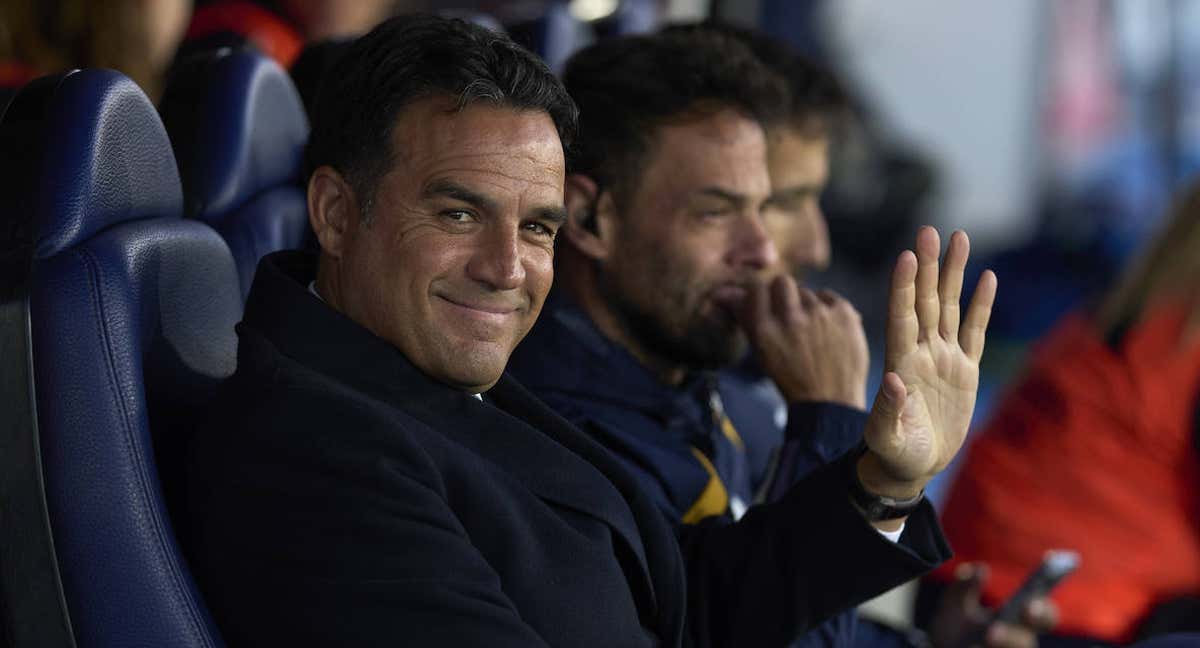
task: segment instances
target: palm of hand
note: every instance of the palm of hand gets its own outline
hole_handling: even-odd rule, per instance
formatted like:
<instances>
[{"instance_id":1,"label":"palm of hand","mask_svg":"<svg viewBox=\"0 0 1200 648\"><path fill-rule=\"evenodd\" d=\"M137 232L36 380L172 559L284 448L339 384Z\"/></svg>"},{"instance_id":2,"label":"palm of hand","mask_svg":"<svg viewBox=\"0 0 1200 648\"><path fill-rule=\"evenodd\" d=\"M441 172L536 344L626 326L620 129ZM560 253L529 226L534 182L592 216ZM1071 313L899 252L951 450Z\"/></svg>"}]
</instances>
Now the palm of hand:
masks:
<instances>
[{"instance_id":1,"label":"palm of hand","mask_svg":"<svg viewBox=\"0 0 1200 648\"><path fill-rule=\"evenodd\" d=\"M896 481L923 483L946 467L960 448L967 433L976 398L984 334L995 291L995 277L988 271L981 277L960 332L959 325L959 299L968 250L966 234L956 233L951 240L944 267L939 274L937 256L940 246L936 231L925 227L918 235L916 259L910 251L902 254L894 273L889 309L885 376L866 429L866 444L876 453L889 476Z\"/></svg>"},{"instance_id":2,"label":"palm of hand","mask_svg":"<svg viewBox=\"0 0 1200 648\"><path fill-rule=\"evenodd\" d=\"M978 363L970 359L957 344L949 343L939 337L919 342L917 349L896 359L892 369L904 384L908 395L899 416L877 440L881 446L889 446L896 478L907 480L931 477L944 469L960 448L966 435L975 404L979 374Z\"/></svg>"}]
</instances>

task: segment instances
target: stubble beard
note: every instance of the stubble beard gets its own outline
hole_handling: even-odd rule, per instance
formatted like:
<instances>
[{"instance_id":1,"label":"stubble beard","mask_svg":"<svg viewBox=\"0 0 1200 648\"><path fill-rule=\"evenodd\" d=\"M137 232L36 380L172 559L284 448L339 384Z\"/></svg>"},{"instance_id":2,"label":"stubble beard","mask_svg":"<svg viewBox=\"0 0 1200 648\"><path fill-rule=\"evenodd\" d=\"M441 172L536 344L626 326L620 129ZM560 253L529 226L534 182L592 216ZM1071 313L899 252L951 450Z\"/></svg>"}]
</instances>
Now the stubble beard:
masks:
<instances>
[{"instance_id":1,"label":"stubble beard","mask_svg":"<svg viewBox=\"0 0 1200 648\"><path fill-rule=\"evenodd\" d=\"M702 313L703 297L690 298L689 285L660 274L663 288L639 299L631 293L635 289L618 285L613 276L602 278L602 293L609 306L633 340L643 351L672 365L681 366L691 371L715 370L729 366L744 356L748 347L746 337L733 319L723 313L714 313L706 316Z\"/></svg>"}]
</instances>

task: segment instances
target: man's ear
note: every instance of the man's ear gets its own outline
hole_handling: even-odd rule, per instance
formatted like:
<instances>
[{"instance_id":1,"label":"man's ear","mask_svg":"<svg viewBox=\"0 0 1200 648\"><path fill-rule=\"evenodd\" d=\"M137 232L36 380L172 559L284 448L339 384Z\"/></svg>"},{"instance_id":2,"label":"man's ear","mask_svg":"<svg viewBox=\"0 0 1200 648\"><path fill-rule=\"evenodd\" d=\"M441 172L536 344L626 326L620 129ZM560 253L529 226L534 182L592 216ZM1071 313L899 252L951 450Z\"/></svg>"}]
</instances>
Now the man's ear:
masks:
<instances>
[{"instance_id":1,"label":"man's ear","mask_svg":"<svg viewBox=\"0 0 1200 648\"><path fill-rule=\"evenodd\" d=\"M608 258L614 238L613 233L615 210L610 191L601 192L596 182L586 175L578 174L569 174L565 184L565 203L568 214L568 221L561 231L572 246L589 258L596 260L604 260Z\"/></svg>"},{"instance_id":2,"label":"man's ear","mask_svg":"<svg viewBox=\"0 0 1200 648\"><path fill-rule=\"evenodd\" d=\"M341 258L349 231L359 217L358 204L352 188L338 171L329 166L321 166L311 174L307 188L307 200L310 224L324 253L334 258Z\"/></svg>"}]
</instances>

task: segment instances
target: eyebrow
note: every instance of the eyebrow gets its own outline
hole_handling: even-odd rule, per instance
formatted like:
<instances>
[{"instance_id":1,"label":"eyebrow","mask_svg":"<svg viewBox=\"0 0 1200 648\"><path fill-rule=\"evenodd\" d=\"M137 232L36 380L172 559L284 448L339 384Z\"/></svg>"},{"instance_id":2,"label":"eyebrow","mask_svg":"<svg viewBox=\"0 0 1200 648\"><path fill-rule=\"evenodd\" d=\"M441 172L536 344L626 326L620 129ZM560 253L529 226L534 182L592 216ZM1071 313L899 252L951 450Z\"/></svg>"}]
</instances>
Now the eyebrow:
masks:
<instances>
[{"instance_id":1,"label":"eyebrow","mask_svg":"<svg viewBox=\"0 0 1200 648\"><path fill-rule=\"evenodd\" d=\"M422 198L446 197L466 203L483 211L494 213L499 210L499 205L492 199L475 191L469 189L451 180L443 179L431 182L422 192ZM567 221L568 215L565 206L546 206L533 209L532 218L548 221L560 225Z\"/></svg>"},{"instance_id":2,"label":"eyebrow","mask_svg":"<svg viewBox=\"0 0 1200 648\"><path fill-rule=\"evenodd\" d=\"M697 192L699 195L712 197L732 203L739 207L745 205L747 201L747 196L718 187L706 187Z\"/></svg>"},{"instance_id":3,"label":"eyebrow","mask_svg":"<svg viewBox=\"0 0 1200 648\"><path fill-rule=\"evenodd\" d=\"M567 211L565 207L554 206L552 207L543 207L535 208L532 215L537 219L551 222L558 225L564 224L568 219Z\"/></svg>"},{"instance_id":4,"label":"eyebrow","mask_svg":"<svg viewBox=\"0 0 1200 648\"><path fill-rule=\"evenodd\" d=\"M422 192L422 198L446 197L466 203L486 212L495 212L498 208L497 203L489 197L458 184L451 180L441 179L432 182L426 186Z\"/></svg>"},{"instance_id":5,"label":"eyebrow","mask_svg":"<svg viewBox=\"0 0 1200 648\"><path fill-rule=\"evenodd\" d=\"M795 185L772 192L768 199L767 203L774 203L819 193L819 187L814 184L805 184L803 185Z\"/></svg>"}]
</instances>

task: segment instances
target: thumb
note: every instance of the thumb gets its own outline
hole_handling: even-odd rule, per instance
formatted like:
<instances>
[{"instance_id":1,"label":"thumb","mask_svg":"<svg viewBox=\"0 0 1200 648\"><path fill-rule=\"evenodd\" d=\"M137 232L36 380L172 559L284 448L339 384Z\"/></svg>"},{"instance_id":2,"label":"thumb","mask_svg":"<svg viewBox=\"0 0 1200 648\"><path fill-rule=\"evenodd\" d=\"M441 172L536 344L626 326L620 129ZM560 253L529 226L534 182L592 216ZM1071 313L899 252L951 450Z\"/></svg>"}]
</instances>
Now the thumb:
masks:
<instances>
[{"instance_id":1,"label":"thumb","mask_svg":"<svg viewBox=\"0 0 1200 648\"><path fill-rule=\"evenodd\" d=\"M982 588L988 577L988 568L983 563L962 563L955 570L954 581L948 590L952 591L964 601L978 604Z\"/></svg>"},{"instance_id":2,"label":"thumb","mask_svg":"<svg viewBox=\"0 0 1200 648\"><path fill-rule=\"evenodd\" d=\"M907 399L907 389L899 375L895 372L888 371L884 375L872 409L873 414L880 417L889 423L893 423L899 420Z\"/></svg>"}]
</instances>

